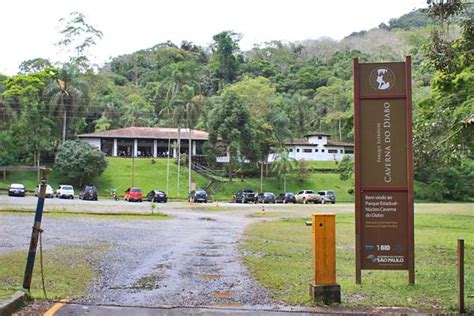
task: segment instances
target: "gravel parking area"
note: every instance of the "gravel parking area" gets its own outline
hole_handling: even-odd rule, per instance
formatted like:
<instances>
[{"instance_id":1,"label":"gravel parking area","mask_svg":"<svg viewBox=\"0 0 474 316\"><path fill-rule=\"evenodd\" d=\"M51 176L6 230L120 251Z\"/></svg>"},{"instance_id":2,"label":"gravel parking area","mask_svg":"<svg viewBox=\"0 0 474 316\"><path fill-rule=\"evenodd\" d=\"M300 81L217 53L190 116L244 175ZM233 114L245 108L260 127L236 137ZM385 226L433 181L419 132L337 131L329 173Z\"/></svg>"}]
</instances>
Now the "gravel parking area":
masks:
<instances>
[{"instance_id":1,"label":"gravel parking area","mask_svg":"<svg viewBox=\"0 0 474 316\"><path fill-rule=\"evenodd\" d=\"M271 306L272 304L265 291L252 279L242 263L237 247L245 226L256 219L245 217L246 212L236 215L231 212L203 212L200 207L192 209L187 203L159 205L160 211L173 215L172 219L162 220L135 220L99 219L84 217L49 218L47 212L43 218L43 242L45 249L61 245L79 247L89 244L110 244L110 252L96 263L101 277L91 286L88 294L76 302L85 303L148 306ZM28 249L29 240L34 217L32 213L0 213L0 253ZM75 200L46 199L45 210L56 211L107 211L150 212L149 203L132 203L109 201L92 202ZM16 198L0 197L2 208L33 210L36 202L34 198Z\"/></svg>"}]
</instances>

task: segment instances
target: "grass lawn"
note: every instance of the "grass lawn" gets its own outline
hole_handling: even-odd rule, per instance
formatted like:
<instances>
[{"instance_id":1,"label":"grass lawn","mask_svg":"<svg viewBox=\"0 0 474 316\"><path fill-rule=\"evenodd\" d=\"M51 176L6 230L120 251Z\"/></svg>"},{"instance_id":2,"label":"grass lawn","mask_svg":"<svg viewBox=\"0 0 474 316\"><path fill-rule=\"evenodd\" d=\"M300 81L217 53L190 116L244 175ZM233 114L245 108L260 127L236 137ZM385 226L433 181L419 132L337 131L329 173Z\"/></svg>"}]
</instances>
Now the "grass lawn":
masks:
<instances>
[{"instance_id":1,"label":"grass lawn","mask_svg":"<svg viewBox=\"0 0 474 316\"><path fill-rule=\"evenodd\" d=\"M108 157L108 166L103 174L94 181L91 182L96 185L101 196L110 197L112 188L116 189L121 197L124 191L131 185L132 165L132 159ZM151 158L135 158L135 186L141 187L144 194L154 189L166 190L167 159L155 159L153 164ZM8 188L9 184L14 182L23 183L28 190L34 190L37 183L36 178L36 172L12 172L7 174L6 180L0 179L0 188ZM170 198L177 198L177 165L170 160L169 189L168 194ZM188 171L187 166L181 166L180 173L180 198L187 198L188 194ZM54 190L61 184L65 182L54 170L47 178ZM195 182L197 187L201 187L207 184L208 180L199 174L193 172L192 177ZM75 188L76 194L79 194L79 188Z\"/></svg>"},{"instance_id":2,"label":"grass lawn","mask_svg":"<svg viewBox=\"0 0 474 316\"><path fill-rule=\"evenodd\" d=\"M388 271L362 270L362 285L355 285L354 215L350 213L336 214L337 240L337 281L342 287L342 307L350 307L404 306L416 308L420 311L437 312L455 312L457 287L456 278L456 239L465 239L465 274L466 296L474 294L474 213L472 204L416 204L415 229L416 285L408 286L408 271ZM311 242L311 228L305 226L304 222L311 219L308 217L296 217L252 224L246 231L246 237L242 245L245 254L244 261L258 280L273 293L275 299L291 304L312 305L307 289L312 276L311 259L312 255ZM469 310L474 310L474 299L466 298L466 304Z\"/></svg>"},{"instance_id":3,"label":"grass lawn","mask_svg":"<svg viewBox=\"0 0 474 316\"><path fill-rule=\"evenodd\" d=\"M108 245L84 245L80 247L69 247L63 246L50 249L44 251L45 285L47 294L49 299L75 298L85 294L87 288L98 274L93 268L93 263L92 258L96 258L100 256L108 249ZM0 299L7 297L16 291L21 289L26 263L27 251L16 251L4 254L0 254ZM41 280L39 249L38 248L31 286L31 294L33 298L44 299Z\"/></svg>"}]
</instances>

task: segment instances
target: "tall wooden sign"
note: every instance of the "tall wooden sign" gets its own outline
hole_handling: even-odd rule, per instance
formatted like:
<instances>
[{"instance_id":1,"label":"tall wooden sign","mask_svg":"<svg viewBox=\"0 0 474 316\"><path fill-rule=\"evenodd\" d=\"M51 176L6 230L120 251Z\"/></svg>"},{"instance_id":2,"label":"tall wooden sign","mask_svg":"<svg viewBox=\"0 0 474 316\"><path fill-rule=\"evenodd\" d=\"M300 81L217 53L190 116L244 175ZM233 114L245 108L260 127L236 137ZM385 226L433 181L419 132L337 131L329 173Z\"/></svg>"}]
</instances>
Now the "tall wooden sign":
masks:
<instances>
[{"instance_id":1,"label":"tall wooden sign","mask_svg":"<svg viewBox=\"0 0 474 316\"><path fill-rule=\"evenodd\" d=\"M405 62L359 64L358 60L354 58L354 102L355 148L355 194L356 226L356 283L361 284L361 269L398 270L409 270L409 284L414 284L414 228L413 211L414 207L413 186L412 118L411 58L407 57Z\"/></svg>"}]
</instances>

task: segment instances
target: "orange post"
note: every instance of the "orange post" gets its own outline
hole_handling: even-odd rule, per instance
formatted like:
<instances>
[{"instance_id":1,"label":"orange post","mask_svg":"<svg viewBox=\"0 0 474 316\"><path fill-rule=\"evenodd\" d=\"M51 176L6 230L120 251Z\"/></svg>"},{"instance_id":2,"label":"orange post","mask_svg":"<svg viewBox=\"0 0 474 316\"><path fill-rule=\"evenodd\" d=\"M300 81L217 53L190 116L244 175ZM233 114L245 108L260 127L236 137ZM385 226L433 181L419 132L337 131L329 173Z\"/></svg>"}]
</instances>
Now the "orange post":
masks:
<instances>
[{"instance_id":1,"label":"orange post","mask_svg":"<svg viewBox=\"0 0 474 316\"><path fill-rule=\"evenodd\" d=\"M340 302L340 287L336 282L336 246L335 223L335 214L312 214L312 234L313 256L313 279L310 285L310 293L314 300L318 301L322 301L327 304L336 302Z\"/></svg>"}]
</instances>

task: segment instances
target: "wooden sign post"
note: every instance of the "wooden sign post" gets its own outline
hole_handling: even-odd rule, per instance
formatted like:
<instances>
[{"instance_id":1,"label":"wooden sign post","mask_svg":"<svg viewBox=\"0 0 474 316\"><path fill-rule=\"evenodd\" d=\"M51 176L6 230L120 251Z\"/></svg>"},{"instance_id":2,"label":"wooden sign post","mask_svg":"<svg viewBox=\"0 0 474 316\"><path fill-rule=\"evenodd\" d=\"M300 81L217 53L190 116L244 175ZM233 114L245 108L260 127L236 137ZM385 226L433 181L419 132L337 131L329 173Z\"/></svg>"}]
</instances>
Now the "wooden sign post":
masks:
<instances>
[{"instance_id":1,"label":"wooden sign post","mask_svg":"<svg viewBox=\"0 0 474 316\"><path fill-rule=\"evenodd\" d=\"M354 107L355 143L355 195L356 239L356 283L361 284L361 269L398 270L409 270L409 284L415 283L414 266L414 228L413 211L414 207L413 186L412 112L411 60L408 56L405 62L359 64L358 60L354 58Z\"/></svg>"}]
</instances>

